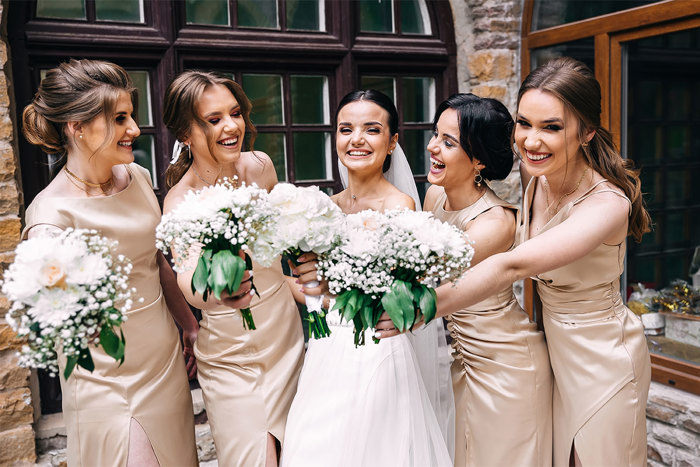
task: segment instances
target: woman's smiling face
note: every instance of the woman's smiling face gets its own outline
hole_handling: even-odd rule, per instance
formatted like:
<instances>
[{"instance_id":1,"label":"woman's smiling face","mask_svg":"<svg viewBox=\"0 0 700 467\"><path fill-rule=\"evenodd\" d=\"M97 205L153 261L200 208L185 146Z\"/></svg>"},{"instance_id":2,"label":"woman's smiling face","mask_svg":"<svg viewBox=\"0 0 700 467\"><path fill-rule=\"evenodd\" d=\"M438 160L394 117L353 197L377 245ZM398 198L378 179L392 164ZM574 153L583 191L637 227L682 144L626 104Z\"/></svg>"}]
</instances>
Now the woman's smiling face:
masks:
<instances>
[{"instance_id":1,"label":"woman's smiling face","mask_svg":"<svg viewBox=\"0 0 700 467\"><path fill-rule=\"evenodd\" d=\"M427 147L431 157L431 167L427 180L432 184L445 187L460 185L466 183L473 183L476 168L483 168L478 162L470 159L460 143L459 120L457 110L448 107L440 116L434 130L434 134Z\"/></svg>"},{"instance_id":2,"label":"woman's smiling face","mask_svg":"<svg viewBox=\"0 0 700 467\"><path fill-rule=\"evenodd\" d=\"M395 148L398 134L392 136L389 127L389 116L388 112L375 103L364 100L358 100L350 103L341 108L337 117L336 148L339 159L350 171L381 170L387 154Z\"/></svg>"},{"instance_id":3,"label":"woman's smiling face","mask_svg":"<svg viewBox=\"0 0 700 467\"><path fill-rule=\"evenodd\" d=\"M568 162L577 157L582 157L581 148L578 136L578 120L564 106L563 102L550 93L534 89L524 92L519 103L514 134L514 139L528 173L533 176L550 176L559 173L565 173Z\"/></svg>"}]
</instances>

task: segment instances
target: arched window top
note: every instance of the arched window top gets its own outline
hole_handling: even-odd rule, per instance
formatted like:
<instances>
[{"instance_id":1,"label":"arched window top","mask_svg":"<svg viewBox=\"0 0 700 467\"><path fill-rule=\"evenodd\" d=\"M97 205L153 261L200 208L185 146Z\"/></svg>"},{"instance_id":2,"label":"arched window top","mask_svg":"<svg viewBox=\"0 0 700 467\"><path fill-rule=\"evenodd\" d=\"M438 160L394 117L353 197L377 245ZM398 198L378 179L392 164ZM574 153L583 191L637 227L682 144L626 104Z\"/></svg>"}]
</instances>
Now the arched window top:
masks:
<instances>
[{"instance_id":1,"label":"arched window top","mask_svg":"<svg viewBox=\"0 0 700 467\"><path fill-rule=\"evenodd\" d=\"M532 31L539 30L570 23L620 11L659 2L659 0L609 0L587 1L555 0L535 0L533 9L532 20Z\"/></svg>"}]
</instances>

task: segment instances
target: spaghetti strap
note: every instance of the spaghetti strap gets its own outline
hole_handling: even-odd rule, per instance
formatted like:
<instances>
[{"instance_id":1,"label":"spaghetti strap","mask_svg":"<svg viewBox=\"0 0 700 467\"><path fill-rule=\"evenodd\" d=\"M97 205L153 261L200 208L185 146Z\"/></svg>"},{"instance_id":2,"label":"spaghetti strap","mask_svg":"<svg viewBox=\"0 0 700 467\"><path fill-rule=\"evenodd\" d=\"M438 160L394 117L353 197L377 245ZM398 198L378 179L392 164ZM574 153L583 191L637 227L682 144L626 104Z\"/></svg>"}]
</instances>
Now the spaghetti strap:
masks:
<instances>
[{"instance_id":1,"label":"spaghetti strap","mask_svg":"<svg viewBox=\"0 0 700 467\"><path fill-rule=\"evenodd\" d=\"M611 188L607 188L597 191L593 191L595 188L604 182L607 182L607 179L603 179L598 181L581 196L571 204L575 205L586 199L590 196L595 194L604 193L612 193L624 199L628 202L629 206L629 211L631 214L632 204L628 197L623 193L617 190Z\"/></svg>"}]
</instances>

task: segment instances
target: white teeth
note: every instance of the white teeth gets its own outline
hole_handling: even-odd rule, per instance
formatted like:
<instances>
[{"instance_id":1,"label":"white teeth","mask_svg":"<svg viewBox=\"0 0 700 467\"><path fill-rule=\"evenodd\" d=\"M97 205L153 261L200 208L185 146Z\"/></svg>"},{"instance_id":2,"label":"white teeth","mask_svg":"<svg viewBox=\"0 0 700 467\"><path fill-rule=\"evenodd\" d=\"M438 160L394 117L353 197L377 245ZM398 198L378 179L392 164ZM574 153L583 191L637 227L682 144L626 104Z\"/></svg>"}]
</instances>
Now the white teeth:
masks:
<instances>
[{"instance_id":1,"label":"white teeth","mask_svg":"<svg viewBox=\"0 0 700 467\"><path fill-rule=\"evenodd\" d=\"M368 152L362 151L349 151L347 154L351 156L365 156L369 154Z\"/></svg>"},{"instance_id":2,"label":"white teeth","mask_svg":"<svg viewBox=\"0 0 700 467\"><path fill-rule=\"evenodd\" d=\"M445 164L435 159L431 158L431 163L433 168L438 169L443 169L445 166Z\"/></svg>"},{"instance_id":3,"label":"white teeth","mask_svg":"<svg viewBox=\"0 0 700 467\"><path fill-rule=\"evenodd\" d=\"M133 142L131 141L121 141L117 143L119 144L118 145L125 147L131 147Z\"/></svg>"},{"instance_id":4,"label":"white teeth","mask_svg":"<svg viewBox=\"0 0 700 467\"><path fill-rule=\"evenodd\" d=\"M220 144L227 145L234 145L238 142L238 138L232 138L228 139L220 141Z\"/></svg>"},{"instance_id":5,"label":"white teeth","mask_svg":"<svg viewBox=\"0 0 700 467\"><path fill-rule=\"evenodd\" d=\"M528 152L527 151L528 158L532 160L537 161L545 159L549 157L550 157L551 154L540 154L536 155L532 153Z\"/></svg>"}]
</instances>

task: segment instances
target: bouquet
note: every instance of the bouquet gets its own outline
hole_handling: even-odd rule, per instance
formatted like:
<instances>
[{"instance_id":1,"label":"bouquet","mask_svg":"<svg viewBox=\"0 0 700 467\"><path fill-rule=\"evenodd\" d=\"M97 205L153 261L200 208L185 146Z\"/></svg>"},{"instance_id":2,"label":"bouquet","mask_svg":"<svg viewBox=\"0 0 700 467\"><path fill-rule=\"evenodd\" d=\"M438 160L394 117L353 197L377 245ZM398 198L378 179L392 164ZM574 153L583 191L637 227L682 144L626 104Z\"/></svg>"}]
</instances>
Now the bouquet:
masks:
<instances>
[{"instance_id":1,"label":"bouquet","mask_svg":"<svg viewBox=\"0 0 700 467\"><path fill-rule=\"evenodd\" d=\"M166 253L171 246L176 256L174 270L180 273L190 257L192 245L201 245L201 250L191 282L192 293L199 292L205 301L212 293L218 300L224 292L231 294L239 289L245 269L252 270L252 261L247 252L254 253L256 261L265 266L271 265L278 253L267 240L271 238L275 211L270 205L267 192L254 185L235 187L230 181L224 181L195 192L191 191L185 195L184 201L163 217L156 230L156 246ZM246 329L255 330L255 324L249 308L240 309Z\"/></svg>"},{"instance_id":2,"label":"bouquet","mask_svg":"<svg viewBox=\"0 0 700 467\"><path fill-rule=\"evenodd\" d=\"M344 215L338 206L316 186L299 187L286 183L281 183L276 185L270 193L270 202L278 213L274 244L275 248L287 256L298 266L297 260L303 253L312 252L318 254L324 253L340 241ZM330 332L322 305L322 297L306 296L305 300L308 312L309 334L315 338L327 337ZM319 281L311 281L308 286L315 287L319 285Z\"/></svg>"},{"instance_id":3,"label":"bouquet","mask_svg":"<svg viewBox=\"0 0 700 467\"><path fill-rule=\"evenodd\" d=\"M67 229L56 237L37 237L21 242L16 249L14 262L5 273L2 283L2 291L12 303L5 319L20 337L27 338L27 344L23 346L20 357L20 365L45 369L54 377L58 370L56 349L59 345L67 359L63 378L69 378L76 364L90 371L95 369L89 347L91 342L102 347L106 354L123 364L124 359L125 337L119 328L119 335L114 331L127 319L123 314L131 308L133 290L128 288L128 276L133 266L122 254L114 258L112 254L117 244L98 235L96 231Z\"/></svg>"},{"instance_id":4,"label":"bouquet","mask_svg":"<svg viewBox=\"0 0 700 467\"><path fill-rule=\"evenodd\" d=\"M384 213L365 211L347 216L346 223L347 240L325 254L319 260L319 274L327 278L330 292L337 295L334 309L338 309L345 320L354 324L356 345L364 345L364 330L376 327L381 314L386 311L397 329L403 331L410 330L421 314L426 323L434 318L436 311L436 297L434 289L442 281L454 281L469 267L474 251L466 235L460 229L435 219L430 213L405 210L392 210Z\"/></svg>"}]
</instances>

